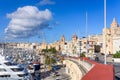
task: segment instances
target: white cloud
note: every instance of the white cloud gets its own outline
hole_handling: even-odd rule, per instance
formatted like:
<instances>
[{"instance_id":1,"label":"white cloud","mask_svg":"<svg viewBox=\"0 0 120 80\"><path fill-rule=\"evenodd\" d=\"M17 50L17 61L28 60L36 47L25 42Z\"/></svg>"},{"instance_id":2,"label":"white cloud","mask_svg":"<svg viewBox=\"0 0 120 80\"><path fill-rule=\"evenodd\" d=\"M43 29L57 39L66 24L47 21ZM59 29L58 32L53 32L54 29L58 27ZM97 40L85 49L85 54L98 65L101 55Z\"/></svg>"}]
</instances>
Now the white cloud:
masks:
<instances>
[{"instance_id":1,"label":"white cloud","mask_svg":"<svg viewBox=\"0 0 120 80\"><path fill-rule=\"evenodd\" d=\"M10 14L7 14L7 17L11 19L11 20L8 25L6 29L5 28L5 33L7 38L28 38L34 36L39 35L39 33L42 29L47 28L49 28L49 22L51 21L52 17L52 13L47 9L43 11L40 11L37 7L33 6L25 6L21 8L16 9L18 10Z\"/></svg>"},{"instance_id":2,"label":"white cloud","mask_svg":"<svg viewBox=\"0 0 120 80\"><path fill-rule=\"evenodd\" d=\"M49 5L47 4L52 5L56 3L50 0L44 0L40 1L37 5Z\"/></svg>"},{"instance_id":3,"label":"white cloud","mask_svg":"<svg viewBox=\"0 0 120 80\"><path fill-rule=\"evenodd\" d=\"M54 24L56 25L60 25L60 22L56 21Z\"/></svg>"}]
</instances>

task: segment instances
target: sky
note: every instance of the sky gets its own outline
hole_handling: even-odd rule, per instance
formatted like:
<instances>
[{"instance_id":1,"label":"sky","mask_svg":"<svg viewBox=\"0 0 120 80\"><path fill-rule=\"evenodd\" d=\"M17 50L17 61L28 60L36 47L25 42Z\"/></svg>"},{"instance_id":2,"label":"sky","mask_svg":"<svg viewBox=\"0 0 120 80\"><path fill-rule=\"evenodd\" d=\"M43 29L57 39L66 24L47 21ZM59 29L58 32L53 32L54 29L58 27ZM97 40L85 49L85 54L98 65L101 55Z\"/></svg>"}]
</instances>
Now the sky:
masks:
<instances>
[{"instance_id":1,"label":"sky","mask_svg":"<svg viewBox=\"0 0 120 80\"><path fill-rule=\"evenodd\" d=\"M66 40L68 41L71 40L72 37L74 33L76 33L78 37L84 37L86 32L86 12L87 14L88 35L97 34L102 34L102 30L104 26L104 0L0 0L0 41L15 41L34 42L41 42L45 41L49 43L56 41L59 41L62 35L64 35ZM107 27L109 28L113 18L115 18L119 25L120 23L120 0L107 0Z\"/></svg>"}]
</instances>

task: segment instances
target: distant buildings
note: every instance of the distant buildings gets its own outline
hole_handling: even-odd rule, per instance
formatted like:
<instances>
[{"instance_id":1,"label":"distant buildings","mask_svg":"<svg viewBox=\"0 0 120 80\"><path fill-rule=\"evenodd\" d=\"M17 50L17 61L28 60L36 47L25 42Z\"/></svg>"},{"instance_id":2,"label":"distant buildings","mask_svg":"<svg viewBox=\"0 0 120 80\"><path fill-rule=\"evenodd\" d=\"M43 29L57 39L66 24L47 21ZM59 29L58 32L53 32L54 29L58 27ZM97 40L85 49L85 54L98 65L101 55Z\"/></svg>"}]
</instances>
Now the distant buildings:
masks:
<instances>
[{"instance_id":1,"label":"distant buildings","mask_svg":"<svg viewBox=\"0 0 120 80\"><path fill-rule=\"evenodd\" d=\"M80 56L80 54L84 52L89 54L93 54L95 50L95 45L100 45L96 43L98 42L99 44L101 39L97 39L99 38L103 38L102 37L101 35L93 35L86 38L78 38L76 34L75 33L72 37L71 41L66 41L64 35L62 35L61 40L53 43L47 44L46 43L46 48L50 49L48 48L53 47L55 47L57 51L58 51L64 55L73 56Z\"/></svg>"},{"instance_id":2,"label":"distant buildings","mask_svg":"<svg viewBox=\"0 0 120 80\"><path fill-rule=\"evenodd\" d=\"M17 43L19 42L15 43L16 42L10 43L11 42L1 43L0 46L2 48L10 48L8 49L12 48L10 49L14 48L19 49L34 50L34 52L39 53L37 54L41 53L42 49L50 49L51 47L55 47L55 48L58 52L64 54L62 55L75 56L80 56L80 54L84 52L89 54L93 54L95 50L95 45L100 45L97 43L101 43L101 35L95 35L89 36L86 38L78 38L76 34L77 33L73 34L71 41L67 41L66 42L65 37L63 34L62 36L60 40L61 41L56 41L52 43L48 43L44 42L42 44L38 43L26 43L28 42L24 43L23 42L21 43L22 42Z\"/></svg>"},{"instance_id":3,"label":"distant buildings","mask_svg":"<svg viewBox=\"0 0 120 80\"><path fill-rule=\"evenodd\" d=\"M101 34L90 35L86 37L82 38L78 38L76 34L77 33L74 33L70 41L66 41L65 37L63 34L62 36L60 40L61 41L56 41L52 43L48 43L44 42L40 44L41 43L8 43L10 42L6 43L0 43L0 47L7 48L21 48L34 50L37 52L35 53L40 53L42 49L50 49L51 47L55 47L56 50L60 53L65 54L63 55L76 56L80 56L80 54L84 52L85 53L88 55L90 55L96 52L99 52L104 53L105 47L106 46L106 53L109 54L114 54L115 52L120 50L120 28L117 22L114 18L111 24L110 28L103 29L103 33ZM104 35L106 34L106 45L105 44L105 39Z\"/></svg>"}]
</instances>

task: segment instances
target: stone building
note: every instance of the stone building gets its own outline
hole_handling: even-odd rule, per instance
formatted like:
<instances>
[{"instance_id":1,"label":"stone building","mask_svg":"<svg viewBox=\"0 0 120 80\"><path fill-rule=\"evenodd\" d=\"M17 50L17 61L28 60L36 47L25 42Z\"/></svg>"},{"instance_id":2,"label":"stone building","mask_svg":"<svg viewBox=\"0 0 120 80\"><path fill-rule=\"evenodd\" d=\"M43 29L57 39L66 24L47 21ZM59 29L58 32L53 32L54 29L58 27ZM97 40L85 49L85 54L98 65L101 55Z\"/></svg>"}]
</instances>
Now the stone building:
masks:
<instances>
[{"instance_id":1,"label":"stone building","mask_svg":"<svg viewBox=\"0 0 120 80\"><path fill-rule=\"evenodd\" d=\"M115 49L116 47L120 47L120 43L118 41L120 41L120 38L117 38L120 37L120 28L116 20L115 20L115 18L113 20L111 24L110 28L103 29L103 48L102 48L102 51L104 54L105 50L106 50L106 52L107 54L112 54L115 53L116 51L120 50L120 49L117 48L117 50ZM105 37L105 34L106 34L106 37ZM105 45L105 42L106 42L106 45ZM106 49L105 49L105 46L106 46ZM105 41L105 40L107 40ZM106 39L105 39L106 38ZM117 43L116 42L117 42Z\"/></svg>"}]
</instances>

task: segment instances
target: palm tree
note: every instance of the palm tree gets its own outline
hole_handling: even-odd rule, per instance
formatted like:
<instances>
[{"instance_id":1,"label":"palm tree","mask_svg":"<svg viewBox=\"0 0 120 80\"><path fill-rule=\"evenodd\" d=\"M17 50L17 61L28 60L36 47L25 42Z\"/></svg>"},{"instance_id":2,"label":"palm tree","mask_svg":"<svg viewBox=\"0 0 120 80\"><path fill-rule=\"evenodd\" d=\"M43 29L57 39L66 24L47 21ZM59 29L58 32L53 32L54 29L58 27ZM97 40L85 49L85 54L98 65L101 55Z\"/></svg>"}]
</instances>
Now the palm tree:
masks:
<instances>
[{"instance_id":1,"label":"palm tree","mask_svg":"<svg viewBox=\"0 0 120 80\"><path fill-rule=\"evenodd\" d=\"M53 58L57 56L57 52L56 49L54 47L53 48L52 47L50 49L44 49L41 51L44 52L44 56L45 56L45 64L48 65L49 69L51 70L51 66L52 66L52 64L55 64L56 62L55 58ZM53 56L55 56L53 57Z\"/></svg>"}]
</instances>

